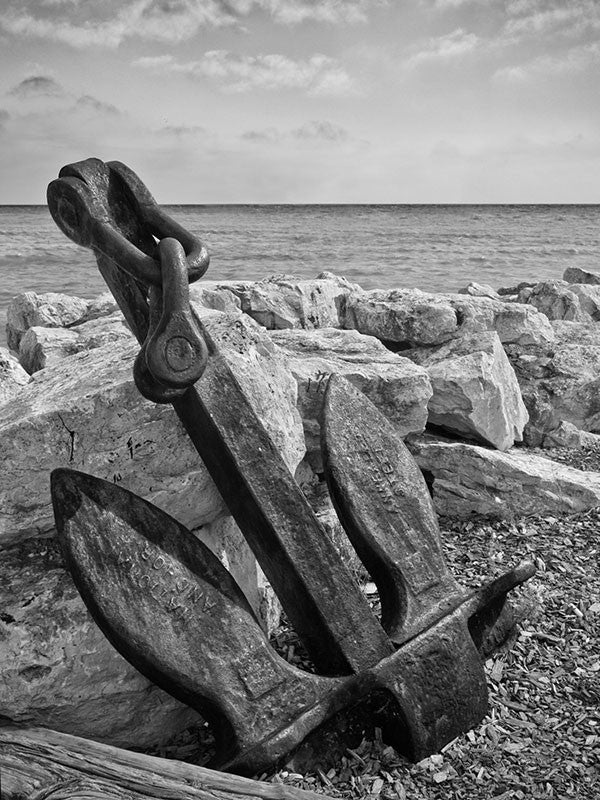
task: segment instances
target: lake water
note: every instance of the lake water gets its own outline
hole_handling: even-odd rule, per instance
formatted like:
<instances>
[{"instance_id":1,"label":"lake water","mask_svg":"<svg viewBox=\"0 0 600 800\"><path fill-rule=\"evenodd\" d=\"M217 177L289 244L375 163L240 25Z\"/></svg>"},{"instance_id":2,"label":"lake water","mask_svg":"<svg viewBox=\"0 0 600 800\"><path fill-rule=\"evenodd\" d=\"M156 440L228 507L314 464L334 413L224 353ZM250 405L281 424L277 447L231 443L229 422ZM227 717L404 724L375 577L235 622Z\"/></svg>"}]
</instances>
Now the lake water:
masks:
<instances>
[{"instance_id":1,"label":"lake water","mask_svg":"<svg viewBox=\"0 0 600 800\"><path fill-rule=\"evenodd\" d=\"M314 277L323 270L333 271L366 288L417 287L429 291L455 291L473 280L497 287L561 277L566 267L573 266L600 272L600 205L521 205L505 206L483 205L312 205L308 206L274 205L269 206L167 206L164 210L205 241L212 259L205 279L257 279L283 273L302 278ZM71 243L57 228L45 206L0 206L0 344L4 344L5 311L10 298L23 291L59 291L90 298L105 290L92 253Z\"/></svg>"}]
</instances>

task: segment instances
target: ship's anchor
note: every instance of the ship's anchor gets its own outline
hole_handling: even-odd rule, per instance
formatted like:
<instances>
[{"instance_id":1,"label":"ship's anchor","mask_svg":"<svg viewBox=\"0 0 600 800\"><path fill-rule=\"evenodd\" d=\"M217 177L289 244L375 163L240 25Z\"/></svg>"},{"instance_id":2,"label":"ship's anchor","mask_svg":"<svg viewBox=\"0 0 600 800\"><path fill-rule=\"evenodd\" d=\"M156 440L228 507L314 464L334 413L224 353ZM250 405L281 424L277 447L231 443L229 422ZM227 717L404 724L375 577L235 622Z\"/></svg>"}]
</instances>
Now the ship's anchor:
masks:
<instances>
[{"instance_id":1,"label":"ship's anchor","mask_svg":"<svg viewBox=\"0 0 600 800\"><path fill-rule=\"evenodd\" d=\"M209 256L201 242L163 213L139 178L123 164L90 159L64 167L47 189L51 214L66 235L95 252L100 270L142 347L134 368L135 383L146 398L172 404L315 665L316 676L293 667L271 648L245 597L225 567L193 534L158 508L110 482L62 468L52 474L52 493L57 526L68 566L91 613L114 646L147 677L203 715L213 726L217 742L215 767L253 774L277 763L327 724L378 724L387 742L412 759L421 760L479 722L487 712L487 690L480 652L499 630L507 592L533 575L534 567L525 563L472 593L463 592L449 571L442 552L438 523L423 477L397 432L368 399L340 376L330 375L324 392L322 442L325 475L340 522L380 591L381 623L324 531L209 333L190 308L188 284L206 272Z\"/></svg>"}]
</instances>

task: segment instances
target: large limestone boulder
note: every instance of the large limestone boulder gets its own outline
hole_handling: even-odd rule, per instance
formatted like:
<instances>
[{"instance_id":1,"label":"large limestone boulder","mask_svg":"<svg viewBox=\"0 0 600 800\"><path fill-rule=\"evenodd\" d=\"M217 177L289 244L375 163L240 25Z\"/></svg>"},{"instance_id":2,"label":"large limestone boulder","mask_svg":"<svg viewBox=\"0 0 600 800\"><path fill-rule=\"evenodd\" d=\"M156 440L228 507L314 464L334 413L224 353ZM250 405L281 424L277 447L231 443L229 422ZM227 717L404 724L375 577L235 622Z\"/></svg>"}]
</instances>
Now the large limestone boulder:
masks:
<instances>
[{"instance_id":1,"label":"large limestone boulder","mask_svg":"<svg viewBox=\"0 0 600 800\"><path fill-rule=\"evenodd\" d=\"M18 351L21 338L27 329L33 326L50 327L60 328L69 326L85 319L91 302L81 298L54 292L39 294L32 292L25 292L13 298L8 306L6 330L7 342L10 349Z\"/></svg>"},{"instance_id":2,"label":"large limestone boulder","mask_svg":"<svg viewBox=\"0 0 600 800\"><path fill-rule=\"evenodd\" d=\"M504 451L516 442L522 441L523 430L528 418L515 373L495 331L484 331L480 333L469 334L434 348L407 351L407 355L418 364L426 368L432 384L433 393L429 403L429 423L461 436L478 440Z\"/></svg>"},{"instance_id":3,"label":"large limestone boulder","mask_svg":"<svg viewBox=\"0 0 600 800\"><path fill-rule=\"evenodd\" d=\"M600 285L591 285L582 283L580 284L573 284L569 285L569 289L578 297L581 308L583 312L588 314L594 322L600 321Z\"/></svg>"},{"instance_id":4,"label":"large limestone boulder","mask_svg":"<svg viewBox=\"0 0 600 800\"><path fill-rule=\"evenodd\" d=\"M498 300L492 297L461 294L433 294L414 289L358 291L348 295L341 317L342 327L356 329L363 333L373 335L399 350L415 347L438 345L468 333L487 330L495 330L503 344L518 344L522 346L547 344L553 340L554 334L548 319L531 306Z\"/></svg>"},{"instance_id":5,"label":"large limestone boulder","mask_svg":"<svg viewBox=\"0 0 600 800\"><path fill-rule=\"evenodd\" d=\"M553 346L526 349L508 348L509 357L514 368L521 388L521 393L530 417L524 433L524 439L529 446L540 446L545 436L556 429L563 422L569 422L579 429L596 433L600 432L600 326L564 321L553 321L556 338Z\"/></svg>"},{"instance_id":6,"label":"large limestone boulder","mask_svg":"<svg viewBox=\"0 0 600 800\"><path fill-rule=\"evenodd\" d=\"M298 405L303 421L309 460L316 471L320 471L320 420L324 386L329 375L335 372L342 375L364 392L375 405L395 424L401 435L423 431L427 420L427 404L431 396L431 385L425 370L403 357L391 352L374 337L363 335L356 331L325 328L317 330L293 330L271 331L271 338L285 356L288 365L298 384Z\"/></svg>"},{"instance_id":7,"label":"large limestone boulder","mask_svg":"<svg viewBox=\"0 0 600 800\"><path fill-rule=\"evenodd\" d=\"M537 514L561 515L573 513L600 506L600 473L582 471L518 449L502 452L464 443L446 442L426 438L410 442L410 449L431 484L435 509L441 515L463 518L474 514L497 518L509 518Z\"/></svg>"},{"instance_id":8,"label":"large limestone boulder","mask_svg":"<svg viewBox=\"0 0 600 800\"><path fill-rule=\"evenodd\" d=\"M577 267L568 267L563 274L563 280L570 284L577 284L600 285L600 274L587 271Z\"/></svg>"},{"instance_id":9,"label":"large limestone boulder","mask_svg":"<svg viewBox=\"0 0 600 800\"><path fill-rule=\"evenodd\" d=\"M364 334L374 336L383 341L397 345L398 349L418 346L439 344L449 340L458 334L460 325L456 312L449 302L442 296L435 295L416 289L395 289L387 290L355 291L348 296L343 307L342 327L356 330Z\"/></svg>"},{"instance_id":10,"label":"large limestone boulder","mask_svg":"<svg viewBox=\"0 0 600 800\"><path fill-rule=\"evenodd\" d=\"M324 271L312 280L299 280L287 275L271 276L256 282L239 282L229 281L216 283L198 282L191 287L191 298L203 306L220 310L228 310L234 305L267 329L312 328L339 326L340 309L346 296L357 287L343 278Z\"/></svg>"},{"instance_id":11,"label":"large limestone boulder","mask_svg":"<svg viewBox=\"0 0 600 800\"><path fill-rule=\"evenodd\" d=\"M114 650L90 616L64 565L55 539L32 539L0 550L0 715L16 724L39 725L117 745L141 747L163 743L183 729L199 720L198 715L149 682Z\"/></svg>"},{"instance_id":12,"label":"large limestone boulder","mask_svg":"<svg viewBox=\"0 0 600 800\"><path fill-rule=\"evenodd\" d=\"M35 326L30 327L21 338L19 346L19 360L26 371L30 374L55 364L67 357L83 351L94 349L103 345L120 341L133 341L133 335L127 326L121 313L117 312L106 316L102 316L69 328L55 328Z\"/></svg>"},{"instance_id":13,"label":"large limestone boulder","mask_svg":"<svg viewBox=\"0 0 600 800\"><path fill-rule=\"evenodd\" d=\"M225 507L209 475L170 406L155 405L140 397L132 377L132 366L139 347L136 343L120 340L64 359L58 364L38 372L9 405L3 406L0 416L0 456L5 470L0 487L0 544L52 532L53 523L48 480L51 470L60 466L72 467L118 483L155 503L192 529L225 514ZM244 314L205 313L205 322L256 411L293 472L305 452L302 424L296 406L297 384L267 334Z\"/></svg>"},{"instance_id":14,"label":"large limestone boulder","mask_svg":"<svg viewBox=\"0 0 600 800\"><path fill-rule=\"evenodd\" d=\"M15 397L29 381L29 376L23 368L16 357L12 355L8 349L4 348L0 348L0 406Z\"/></svg>"},{"instance_id":15,"label":"large limestone boulder","mask_svg":"<svg viewBox=\"0 0 600 800\"><path fill-rule=\"evenodd\" d=\"M519 295L519 302L526 303L534 306L551 320L565 320L579 322L590 322L592 317L582 308L579 297L565 281L549 280L538 283L532 288L523 290Z\"/></svg>"}]
</instances>

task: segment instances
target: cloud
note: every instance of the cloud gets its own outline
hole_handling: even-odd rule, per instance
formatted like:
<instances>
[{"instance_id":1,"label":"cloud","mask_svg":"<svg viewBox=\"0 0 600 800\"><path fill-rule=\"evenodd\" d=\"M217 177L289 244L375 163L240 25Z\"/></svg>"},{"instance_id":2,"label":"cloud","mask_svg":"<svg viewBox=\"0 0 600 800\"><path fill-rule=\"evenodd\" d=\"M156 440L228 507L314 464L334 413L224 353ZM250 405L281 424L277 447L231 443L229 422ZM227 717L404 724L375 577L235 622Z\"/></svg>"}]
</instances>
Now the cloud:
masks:
<instances>
[{"instance_id":1,"label":"cloud","mask_svg":"<svg viewBox=\"0 0 600 800\"><path fill-rule=\"evenodd\" d=\"M477 35L459 28L450 33L429 39L422 48L409 57L404 63L405 68L414 69L426 63L438 61L448 61L460 58L476 49L480 45L481 41Z\"/></svg>"},{"instance_id":2,"label":"cloud","mask_svg":"<svg viewBox=\"0 0 600 800\"><path fill-rule=\"evenodd\" d=\"M4 127L6 122L10 119L10 115L8 111L0 108L0 129L1 131Z\"/></svg>"},{"instance_id":3,"label":"cloud","mask_svg":"<svg viewBox=\"0 0 600 800\"><path fill-rule=\"evenodd\" d=\"M279 23L291 25L307 22L338 24L347 24L367 21L369 9L387 4L388 0L128 0L124 3L111 0L97 4L54 0L44 4L51 7L50 13L40 8L35 12L24 10L19 0L9 0L9 6L0 17L0 28L14 36L46 39L61 42L76 48L95 46L115 48L128 39L134 38L177 43L191 39L202 29L240 25L244 19L257 12L267 16Z\"/></svg>"},{"instance_id":4,"label":"cloud","mask_svg":"<svg viewBox=\"0 0 600 800\"><path fill-rule=\"evenodd\" d=\"M242 139L251 142L261 144L267 142L273 143L299 141L316 143L321 142L326 144L347 142L352 141L349 132L341 126L326 120L311 120L296 128L285 130L281 130L274 127L270 127L259 130L249 130L241 134Z\"/></svg>"},{"instance_id":5,"label":"cloud","mask_svg":"<svg viewBox=\"0 0 600 800\"><path fill-rule=\"evenodd\" d=\"M34 75L23 80L9 91L10 95L20 98L43 97L56 97L64 94L64 90L54 78L41 75Z\"/></svg>"},{"instance_id":6,"label":"cloud","mask_svg":"<svg viewBox=\"0 0 600 800\"><path fill-rule=\"evenodd\" d=\"M566 3L562 0L509 0L506 4L506 12L509 18L506 23L505 30L506 35L519 39L524 37L557 35L563 38L574 36L579 36L586 32L598 31L600 27L600 7L595 0L578 0L572 3Z\"/></svg>"},{"instance_id":7,"label":"cloud","mask_svg":"<svg viewBox=\"0 0 600 800\"><path fill-rule=\"evenodd\" d=\"M112 104L101 101L94 97L86 94L78 98L75 105L80 109L89 110L100 114L117 115L122 112L117 107Z\"/></svg>"},{"instance_id":8,"label":"cloud","mask_svg":"<svg viewBox=\"0 0 600 800\"><path fill-rule=\"evenodd\" d=\"M517 65L509 65L496 70L492 77L494 81L502 83L526 83L541 78L546 78L579 74L589 68L600 64L600 43L594 42L573 47L564 52L553 55L542 55Z\"/></svg>"},{"instance_id":9,"label":"cloud","mask_svg":"<svg viewBox=\"0 0 600 800\"><path fill-rule=\"evenodd\" d=\"M195 78L207 78L220 84L226 91L239 92L259 90L296 89L305 91L311 95L340 95L352 93L353 87L351 77L336 60L320 54L313 55L307 60L296 60L280 54L269 54L253 56L239 56L225 50L213 50L205 53L202 59L188 62L179 62L169 55L141 58L134 61L134 65L163 74L167 72L183 74Z\"/></svg>"},{"instance_id":10,"label":"cloud","mask_svg":"<svg viewBox=\"0 0 600 800\"><path fill-rule=\"evenodd\" d=\"M310 121L300 127L292 131L292 136L298 139L320 139L332 142L339 142L348 140L348 131L339 125L326 121Z\"/></svg>"},{"instance_id":11,"label":"cloud","mask_svg":"<svg viewBox=\"0 0 600 800\"><path fill-rule=\"evenodd\" d=\"M159 131L160 134L171 135L179 138L190 137L203 136L207 134L207 129L202 126L192 125L164 125Z\"/></svg>"}]
</instances>

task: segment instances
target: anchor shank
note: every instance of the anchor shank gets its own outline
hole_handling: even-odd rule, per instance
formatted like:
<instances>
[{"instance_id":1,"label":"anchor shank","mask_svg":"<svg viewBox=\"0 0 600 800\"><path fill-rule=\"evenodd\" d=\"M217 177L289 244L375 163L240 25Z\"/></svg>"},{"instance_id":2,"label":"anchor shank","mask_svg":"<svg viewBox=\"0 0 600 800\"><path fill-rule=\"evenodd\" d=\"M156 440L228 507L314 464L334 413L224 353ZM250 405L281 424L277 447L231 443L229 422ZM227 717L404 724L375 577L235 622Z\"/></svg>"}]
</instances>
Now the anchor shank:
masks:
<instances>
[{"instance_id":1,"label":"anchor shank","mask_svg":"<svg viewBox=\"0 0 600 800\"><path fill-rule=\"evenodd\" d=\"M174 408L280 600L292 624L305 645L318 669L327 674L345 674L359 671L373 665L393 652L393 647L370 608L360 589L339 557L279 453L251 407L236 379L222 358L213 353L203 376L183 397L173 401Z\"/></svg>"}]
</instances>

